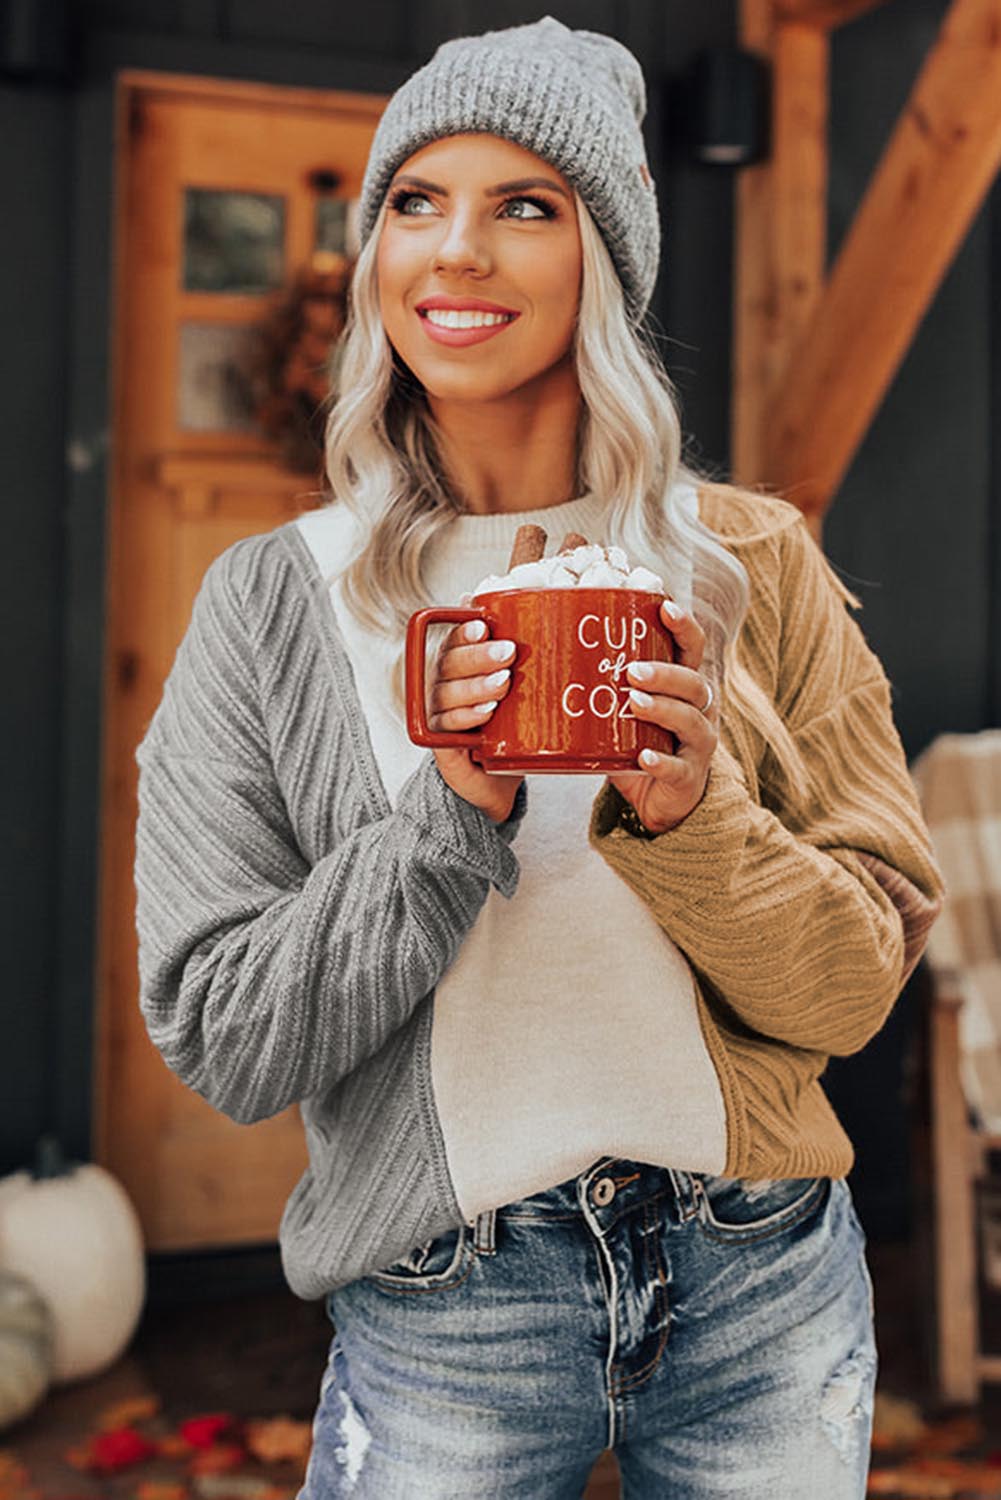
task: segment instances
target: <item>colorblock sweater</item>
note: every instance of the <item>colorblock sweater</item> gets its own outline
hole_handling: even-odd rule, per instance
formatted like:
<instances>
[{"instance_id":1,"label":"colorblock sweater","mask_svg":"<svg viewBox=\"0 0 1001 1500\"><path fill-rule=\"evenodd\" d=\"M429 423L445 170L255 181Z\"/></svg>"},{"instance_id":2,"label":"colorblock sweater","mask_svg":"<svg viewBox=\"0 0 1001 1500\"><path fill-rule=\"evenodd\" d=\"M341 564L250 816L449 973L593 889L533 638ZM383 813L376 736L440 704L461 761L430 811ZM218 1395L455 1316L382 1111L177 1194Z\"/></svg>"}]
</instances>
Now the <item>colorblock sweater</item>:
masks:
<instances>
[{"instance_id":1,"label":"colorblock sweater","mask_svg":"<svg viewBox=\"0 0 1001 1500\"><path fill-rule=\"evenodd\" d=\"M463 1222L435 1095L431 1055L435 992L455 964L492 891L509 900L518 886L517 842L531 792L522 787L510 820L498 826L449 790L427 751L391 802L380 774L354 673L323 578L296 522L232 546L209 567L159 705L137 755L140 769L136 864L141 1006L152 1040L181 1079L233 1119L253 1122L300 1102L311 1163L284 1209L279 1235L287 1280L300 1297L319 1297ZM725 1107L725 1176L767 1177L847 1174L854 1154L818 1082L830 1055L858 1051L881 1026L922 949L943 892L892 717L889 681L845 607L848 596L790 504L726 486L701 485L700 514L747 566L752 604L741 636L745 664L790 731L809 774L810 797L801 804L784 791L768 746L723 691L720 741L702 800L680 825L653 839L637 839L620 824L621 797L604 782L589 815L590 845L645 907L690 969L698 1022Z\"/></svg>"},{"instance_id":2,"label":"colorblock sweater","mask_svg":"<svg viewBox=\"0 0 1001 1500\"><path fill-rule=\"evenodd\" d=\"M726 1158L726 1111L718 1078L700 1028L692 967L644 902L610 867L588 838L591 808L604 779L597 774L530 774L526 809L517 833L518 888L508 897L493 887L435 992L431 1041L432 1088L452 1185L461 1210L471 1224L483 1210L516 1201L576 1175L604 1154L718 1174ZM400 643L374 632L352 616L337 574L354 548L355 522L347 508L328 505L300 517L297 524L322 575L332 575L330 596L337 628L348 655L379 771L391 804L426 752L411 742L393 699L391 678ZM454 604L485 576L504 571L518 524L541 523L555 546L568 531L596 537L605 531L605 505L591 494L542 510L512 514L462 514L431 538L422 560L426 590L437 604ZM680 567L672 582L680 596L690 594L690 568ZM679 482L677 500L696 513L696 489Z\"/></svg>"}]
</instances>

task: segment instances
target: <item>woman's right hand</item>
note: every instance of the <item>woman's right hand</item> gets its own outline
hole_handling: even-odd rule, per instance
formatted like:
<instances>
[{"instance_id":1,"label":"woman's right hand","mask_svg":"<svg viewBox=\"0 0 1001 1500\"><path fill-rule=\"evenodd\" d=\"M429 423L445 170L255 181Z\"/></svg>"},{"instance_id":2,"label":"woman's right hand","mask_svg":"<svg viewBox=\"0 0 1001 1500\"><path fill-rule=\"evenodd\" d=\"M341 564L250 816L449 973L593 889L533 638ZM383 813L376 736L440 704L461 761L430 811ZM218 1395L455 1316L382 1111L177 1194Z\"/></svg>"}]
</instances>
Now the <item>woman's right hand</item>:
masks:
<instances>
[{"instance_id":1,"label":"woman's right hand","mask_svg":"<svg viewBox=\"0 0 1001 1500\"><path fill-rule=\"evenodd\" d=\"M510 671L515 658L515 645L510 641L488 639L487 627L483 621L472 621L452 627L439 652L428 704L428 726L433 731L458 731L482 727L510 688ZM438 748L433 751L443 780L459 795L499 823L508 819L523 776L488 773L472 761L470 751L459 748Z\"/></svg>"}]
</instances>

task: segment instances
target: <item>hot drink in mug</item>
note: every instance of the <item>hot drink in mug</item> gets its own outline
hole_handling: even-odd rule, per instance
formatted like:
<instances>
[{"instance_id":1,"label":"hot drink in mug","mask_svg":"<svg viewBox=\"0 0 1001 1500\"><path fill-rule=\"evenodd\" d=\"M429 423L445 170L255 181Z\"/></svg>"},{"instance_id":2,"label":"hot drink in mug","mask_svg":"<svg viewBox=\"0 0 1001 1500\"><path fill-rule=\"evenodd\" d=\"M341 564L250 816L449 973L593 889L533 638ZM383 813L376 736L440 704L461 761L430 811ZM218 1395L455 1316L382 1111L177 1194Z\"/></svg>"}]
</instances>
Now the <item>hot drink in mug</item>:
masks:
<instances>
[{"instance_id":1,"label":"hot drink in mug","mask_svg":"<svg viewBox=\"0 0 1001 1500\"><path fill-rule=\"evenodd\" d=\"M586 569L571 582L552 586L480 588L469 606L430 608L419 611L409 620L406 647L408 733L413 742L424 747L465 747L485 770L499 772L608 772L637 768L637 757L644 747L673 754L675 738L666 730L632 715L626 668L634 660L673 660L673 640L658 617L664 594L649 587L588 586ZM491 637L514 641L516 648L510 688L482 728L449 732L430 731L426 711L426 634L431 623L456 623L483 619ZM546 561L552 570L560 561L557 557Z\"/></svg>"}]
</instances>

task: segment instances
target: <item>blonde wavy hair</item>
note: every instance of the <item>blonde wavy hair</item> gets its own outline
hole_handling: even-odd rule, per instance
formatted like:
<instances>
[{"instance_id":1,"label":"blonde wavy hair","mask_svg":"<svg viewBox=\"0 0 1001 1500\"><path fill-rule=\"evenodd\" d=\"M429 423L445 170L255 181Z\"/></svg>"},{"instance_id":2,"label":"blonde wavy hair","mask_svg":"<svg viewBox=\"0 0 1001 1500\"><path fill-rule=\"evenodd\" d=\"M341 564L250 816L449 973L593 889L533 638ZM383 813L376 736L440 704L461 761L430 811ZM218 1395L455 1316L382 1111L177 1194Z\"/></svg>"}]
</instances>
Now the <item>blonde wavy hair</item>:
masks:
<instances>
[{"instance_id":1,"label":"blonde wavy hair","mask_svg":"<svg viewBox=\"0 0 1001 1500\"><path fill-rule=\"evenodd\" d=\"M593 493L607 498L607 536L595 539L622 546L631 558L657 569L671 595L692 609L707 635L703 668L729 709L743 716L772 752L766 759L778 774L776 785L799 799L809 790L800 754L771 702L744 667L739 636L749 603L749 579L744 565L700 518L685 508L677 487L715 481L682 460L682 430L674 389L650 336L627 315L622 286L600 233L579 195L574 194L582 245L581 297L572 350L583 401L578 433L575 494ZM462 511L442 466L440 436L422 386L397 357L384 332L378 300L376 253L387 210L385 201L354 270L347 325L338 355L336 383L326 429L326 472L333 504L346 504L356 521L357 547L340 572L344 602L361 624L402 644L392 675L392 697L401 717L404 710L403 640L408 616L431 601L424 579L424 556L430 541Z\"/></svg>"}]
</instances>

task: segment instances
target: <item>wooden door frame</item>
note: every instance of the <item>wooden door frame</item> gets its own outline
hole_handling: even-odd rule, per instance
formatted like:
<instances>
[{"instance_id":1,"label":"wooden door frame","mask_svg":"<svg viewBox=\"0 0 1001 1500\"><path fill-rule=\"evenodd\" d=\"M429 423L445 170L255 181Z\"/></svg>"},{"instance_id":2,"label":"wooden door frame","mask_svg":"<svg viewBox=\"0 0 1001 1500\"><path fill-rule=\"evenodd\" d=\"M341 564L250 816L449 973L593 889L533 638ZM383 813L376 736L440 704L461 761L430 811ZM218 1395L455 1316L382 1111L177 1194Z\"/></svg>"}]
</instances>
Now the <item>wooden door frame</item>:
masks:
<instances>
[{"instance_id":1,"label":"wooden door frame","mask_svg":"<svg viewBox=\"0 0 1001 1500\"><path fill-rule=\"evenodd\" d=\"M114 297L111 240L115 209L117 98L119 78L127 71L141 71L163 85L173 76L210 77L219 81L388 95L412 72L413 60L353 56L342 51L310 51L286 45L104 32L85 38L79 85L72 96L67 161L71 195L65 305L68 335L61 671L58 705L62 743L59 771L55 920L52 1122L71 1153L83 1157L93 1154L94 1028L96 1019L100 793L107 573L111 319ZM420 35L414 45L429 46L435 38Z\"/></svg>"},{"instance_id":2,"label":"wooden door frame","mask_svg":"<svg viewBox=\"0 0 1001 1500\"><path fill-rule=\"evenodd\" d=\"M214 101L281 111L285 118L295 111L333 113L344 119L358 118L373 128L386 103L386 94L361 93L356 89L317 89L125 68L114 79L113 117L115 149L113 167L111 262L116 283L109 288L111 309L108 325L111 350L109 388L110 425L102 520L104 560L102 599L103 650L100 671L99 761L96 823L102 828L109 799L115 795L114 778L121 773L121 745L113 739L117 729L115 674L121 670L112 629L119 535L118 518L125 494L121 466L125 446L116 439L121 430L123 383L126 373L124 341L129 335L130 300L118 278L127 276L134 250L128 225L131 121L138 100ZM97 897L93 934L94 946L90 1097L92 1156L101 1161L109 1154L109 1131L106 1106L114 1040L110 1032L111 1008L104 989L110 948L108 864L98 849L95 864ZM269 453L257 454L255 481L259 490L301 488L301 477L280 472ZM255 467L254 454L221 452L214 458L229 480ZM182 463L185 453L179 448L174 460Z\"/></svg>"},{"instance_id":3,"label":"wooden door frame","mask_svg":"<svg viewBox=\"0 0 1001 1500\"><path fill-rule=\"evenodd\" d=\"M832 28L883 3L879 0L740 0L741 42L769 61L773 80L770 159L745 170L738 179L731 448L735 478L779 491L801 507L818 538L823 517L1001 164L1001 0L953 0L828 274L826 270L829 34Z\"/></svg>"}]
</instances>

